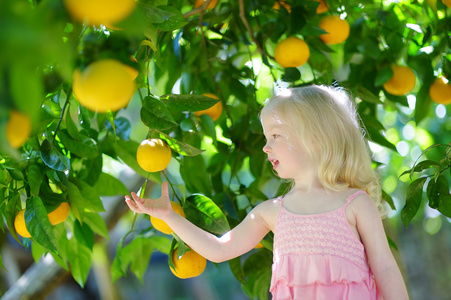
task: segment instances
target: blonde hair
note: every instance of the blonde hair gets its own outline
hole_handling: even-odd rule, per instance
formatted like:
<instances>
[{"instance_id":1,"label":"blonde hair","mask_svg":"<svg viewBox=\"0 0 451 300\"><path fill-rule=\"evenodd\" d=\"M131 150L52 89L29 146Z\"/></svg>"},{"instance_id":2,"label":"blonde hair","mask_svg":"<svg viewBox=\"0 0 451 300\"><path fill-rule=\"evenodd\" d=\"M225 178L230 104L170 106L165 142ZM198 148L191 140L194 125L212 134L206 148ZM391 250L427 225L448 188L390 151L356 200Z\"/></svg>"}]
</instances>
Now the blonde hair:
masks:
<instances>
[{"instance_id":1,"label":"blonde hair","mask_svg":"<svg viewBox=\"0 0 451 300\"><path fill-rule=\"evenodd\" d=\"M287 128L299 141L309 155L317 170L320 182L327 190L339 191L349 188L365 190L379 209L383 214L383 207L381 203L381 190L377 173L373 168L370 153L361 128L358 121L358 116L353 104L344 90L331 87L313 85L304 87L288 89L285 93L275 96L268 101L260 113L275 112L287 123Z\"/></svg>"}]
</instances>

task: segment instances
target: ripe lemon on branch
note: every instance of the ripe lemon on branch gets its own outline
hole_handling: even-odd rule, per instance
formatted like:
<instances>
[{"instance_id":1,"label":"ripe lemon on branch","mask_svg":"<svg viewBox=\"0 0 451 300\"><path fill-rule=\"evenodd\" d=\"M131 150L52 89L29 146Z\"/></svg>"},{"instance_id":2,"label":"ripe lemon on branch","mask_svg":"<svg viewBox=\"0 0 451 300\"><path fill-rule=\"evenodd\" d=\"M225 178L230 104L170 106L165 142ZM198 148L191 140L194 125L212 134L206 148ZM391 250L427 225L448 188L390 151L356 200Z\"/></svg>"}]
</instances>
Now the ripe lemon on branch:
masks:
<instances>
[{"instance_id":1,"label":"ripe lemon on branch","mask_svg":"<svg viewBox=\"0 0 451 300\"><path fill-rule=\"evenodd\" d=\"M26 227L25 218L24 219L25 209L24 209L20 211L19 212L16 216L14 222L14 226L17 233L18 234L23 237L26 238L30 238L31 236Z\"/></svg>"},{"instance_id":2,"label":"ripe lemon on branch","mask_svg":"<svg viewBox=\"0 0 451 300\"><path fill-rule=\"evenodd\" d=\"M49 213L47 215L51 224L55 225L59 224L63 222L68 218L70 210L70 206L68 202L62 202L56 209Z\"/></svg>"},{"instance_id":3,"label":"ripe lemon on branch","mask_svg":"<svg viewBox=\"0 0 451 300\"><path fill-rule=\"evenodd\" d=\"M437 103L447 105L447 104L451 104L451 86L450 82L446 83L446 78L442 76L435 79L429 90L429 94L432 100Z\"/></svg>"},{"instance_id":4,"label":"ripe lemon on branch","mask_svg":"<svg viewBox=\"0 0 451 300\"><path fill-rule=\"evenodd\" d=\"M151 223L155 229L163 233L170 235L173 231L163 220L156 218L151 216L150 219ZM170 203L171 205L173 210L178 214L185 218L186 217L184 212L182 208L178 203L171 201Z\"/></svg>"},{"instance_id":5,"label":"ripe lemon on branch","mask_svg":"<svg viewBox=\"0 0 451 300\"><path fill-rule=\"evenodd\" d=\"M400 96L404 95L410 92L414 88L416 79L413 70L406 66L396 65L390 67L393 72L393 76L387 81L383 85L384 89L389 93L393 95Z\"/></svg>"},{"instance_id":6,"label":"ripe lemon on branch","mask_svg":"<svg viewBox=\"0 0 451 300\"><path fill-rule=\"evenodd\" d=\"M103 59L89 64L83 71L76 69L73 74L73 92L80 104L93 111L104 113L110 110L116 111L128 105L136 89L136 85L134 79L130 73L128 66L114 59Z\"/></svg>"},{"instance_id":7,"label":"ripe lemon on branch","mask_svg":"<svg viewBox=\"0 0 451 300\"><path fill-rule=\"evenodd\" d=\"M195 277L201 275L205 269L207 263L206 259L193 250L192 249L184 254L181 258L177 259L177 248L173 253L172 259L175 267L174 270L171 266L170 268L173 274L178 277L183 279Z\"/></svg>"},{"instance_id":8,"label":"ripe lemon on branch","mask_svg":"<svg viewBox=\"0 0 451 300\"><path fill-rule=\"evenodd\" d=\"M350 27L347 21L342 19L336 15L330 15L322 18L318 26L322 29L327 32L327 34L323 34L319 36L321 40L325 43L329 45L334 45L339 44L345 41L349 36L350 31Z\"/></svg>"},{"instance_id":9,"label":"ripe lemon on branch","mask_svg":"<svg viewBox=\"0 0 451 300\"><path fill-rule=\"evenodd\" d=\"M215 121L221 116L223 108L222 106L222 102L220 101L219 101L211 107L205 110L198 111L194 112L194 115L198 117L205 114L208 115ZM217 96L211 93L206 93L202 95L208 97L215 99L219 99Z\"/></svg>"},{"instance_id":10,"label":"ripe lemon on branch","mask_svg":"<svg viewBox=\"0 0 451 300\"><path fill-rule=\"evenodd\" d=\"M10 115L5 128L6 134L6 138L11 147L18 148L22 146L27 140L30 134L32 126L30 118L26 115L16 110L11 110Z\"/></svg>"},{"instance_id":11,"label":"ripe lemon on branch","mask_svg":"<svg viewBox=\"0 0 451 300\"><path fill-rule=\"evenodd\" d=\"M130 15L136 7L136 0L64 0L64 3L68 11L73 18L81 22L85 22L89 25L101 25L99 24L108 25L118 23Z\"/></svg>"},{"instance_id":12,"label":"ripe lemon on branch","mask_svg":"<svg viewBox=\"0 0 451 300\"><path fill-rule=\"evenodd\" d=\"M156 172L164 170L169 164L171 159L171 150L167 143L161 139L147 139L142 141L138 148L136 156L137 157L137 161L141 168L148 172Z\"/></svg>"},{"instance_id":13,"label":"ripe lemon on branch","mask_svg":"<svg viewBox=\"0 0 451 300\"><path fill-rule=\"evenodd\" d=\"M276 62L284 68L292 67L295 68L301 66L307 62L310 56L310 51L308 46L306 42L299 38L293 36L285 39L279 42L276 47L274 55Z\"/></svg>"}]
</instances>

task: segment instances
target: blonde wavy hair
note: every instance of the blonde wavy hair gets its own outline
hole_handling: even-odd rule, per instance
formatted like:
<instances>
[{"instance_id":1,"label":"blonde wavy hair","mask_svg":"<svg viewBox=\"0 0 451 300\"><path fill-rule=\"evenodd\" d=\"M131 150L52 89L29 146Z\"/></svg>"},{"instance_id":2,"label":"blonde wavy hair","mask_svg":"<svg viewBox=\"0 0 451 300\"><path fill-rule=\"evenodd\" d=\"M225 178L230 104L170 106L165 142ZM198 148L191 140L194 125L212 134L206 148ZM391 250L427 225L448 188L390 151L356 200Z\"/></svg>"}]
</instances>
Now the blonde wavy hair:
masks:
<instances>
[{"instance_id":1,"label":"blonde wavy hair","mask_svg":"<svg viewBox=\"0 0 451 300\"><path fill-rule=\"evenodd\" d=\"M372 161L366 140L364 138L363 129L359 124L359 118L354 106L347 93L342 89L324 86L313 85L299 88L293 88L273 97L267 102L262 110L261 115L268 112L275 113L284 120L288 131L296 137L307 152L318 171L319 180L326 189L334 191L340 191L350 187L366 191L382 214L384 214L384 207L381 202L381 189L378 176L372 165Z\"/></svg>"}]
</instances>

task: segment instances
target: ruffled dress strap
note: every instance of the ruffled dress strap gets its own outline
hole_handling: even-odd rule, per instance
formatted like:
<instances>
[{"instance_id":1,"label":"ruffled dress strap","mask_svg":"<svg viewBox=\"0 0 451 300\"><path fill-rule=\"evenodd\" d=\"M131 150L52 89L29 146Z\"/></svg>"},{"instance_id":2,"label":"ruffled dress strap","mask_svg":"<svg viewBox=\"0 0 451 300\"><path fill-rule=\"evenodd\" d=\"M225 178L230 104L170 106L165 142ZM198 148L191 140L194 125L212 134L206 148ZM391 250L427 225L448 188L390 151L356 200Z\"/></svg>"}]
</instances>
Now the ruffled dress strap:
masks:
<instances>
[{"instance_id":1,"label":"ruffled dress strap","mask_svg":"<svg viewBox=\"0 0 451 300\"><path fill-rule=\"evenodd\" d=\"M347 204L351 203L354 199L361 195L366 194L367 194L366 192L362 190L359 190L349 196L346 200Z\"/></svg>"}]
</instances>

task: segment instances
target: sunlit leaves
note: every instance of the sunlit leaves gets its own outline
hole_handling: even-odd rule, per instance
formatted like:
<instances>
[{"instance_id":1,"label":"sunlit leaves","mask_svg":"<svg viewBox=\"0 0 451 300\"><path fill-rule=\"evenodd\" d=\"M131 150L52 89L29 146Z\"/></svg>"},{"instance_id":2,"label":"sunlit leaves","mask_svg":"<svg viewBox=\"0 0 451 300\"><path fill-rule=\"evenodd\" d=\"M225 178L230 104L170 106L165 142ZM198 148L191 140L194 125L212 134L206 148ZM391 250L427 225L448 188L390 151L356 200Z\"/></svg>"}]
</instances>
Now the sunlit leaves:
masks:
<instances>
[{"instance_id":1,"label":"sunlit leaves","mask_svg":"<svg viewBox=\"0 0 451 300\"><path fill-rule=\"evenodd\" d=\"M169 253L169 248L171 244L170 240L166 237L160 236L150 236L138 235L130 242L126 246L122 247L124 242L124 238L128 236L128 234L121 239L116 248L116 256L111 266L112 280L114 282L121 277L126 275L126 272L129 266L134 275L141 281L145 272L146 271L153 252L158 251L165 253Z\"/></svg>"},{"instance_id":2,"label":"sunlit leaves","mask_svg":"<svg viewBox=\"0 0 451 300\"><path fill-rule=\"evenodd\" d=\"M416 214L420 207L423 191L423 186L427 178L423 177L412 182L409 186L407 190L406 203L404 207L401 212L401 218L406 228L410 222Z\"/></svg>"},{"instance_id":3,"label":"sunlit leaves","mask_svg":"<svg viewBox=\"0 0 451 300\"><path fill-rule=\"evenodd\" d=\"M158 99L154 97L149 96L144 98L143 103L141 110L141 119L145 125L146 125L150 128L158 130L163 130L171 128L178 125L174 119L172 115L166 106Z\"/></svg>"},{"instance_id":4,"label":"sunlit leaves","mask_svg":"<svg viewBox=\"0 0 451 300\"><path fill-rule=\"evenodd\" d=\"M59 151L48 139L44 140L41 146L41 157L43 161L48 167L58 171L64 171L69 169L70 167L70 161L68 157L59 152Z\"/></svg>"},{"instance_id":5,"label":"sunlit leaves","mask_svg":"<svg viewBox=\"0 0 451 300\"><path fill-rule=\"evenodd\" d=\"M68 258L70 266L70 270L73 277L80 286L84 288L89 271L91 267L92 256L91 250L83 244L78 241L75 237L74 237L69 240L69 243L67 249Z\"/></svg>"},{"instance_id":6,"label":"sunlit leaves","mask_svg":"<svg viewBox=\"0 0 451 300\"><path fill-rule=\"evenodd\" d=\"M105 173L102 172L99 177L94 186L95 190L98 194L98 195L105 196L124 195L128 194L128 190L125 186L120 180L109 174Z\"/></svg>"},{"instance_id":7,"label":"sunlit leaves","mask_svg":"<svg viewBox=\"0 0 451 300\"><path fill-rule=\"evenodd\" d=\"M221 209L210 199L202 195L198 194L193 194L186 199L184 207L184 211L186 215L186 218L199 227L207 231L211 232L215 234L223 234L230 230L230 228L227 220Z\"/></svg>"},{"instance_id":8,"label":"sunlit leaves","mask_svg":"<svg viewBox=\"0 0 451 300\"><path fill-rule=\"evenodd\" d=\"M35 241L48 250L53 252L57 252L57 242L54 235L52 226L48 218L46 209L43 204L42 200L39 197L35 196L27 200L27 208L25 212L25 218L26 226L31 235Z\"/></svg>"}]
</instances>

